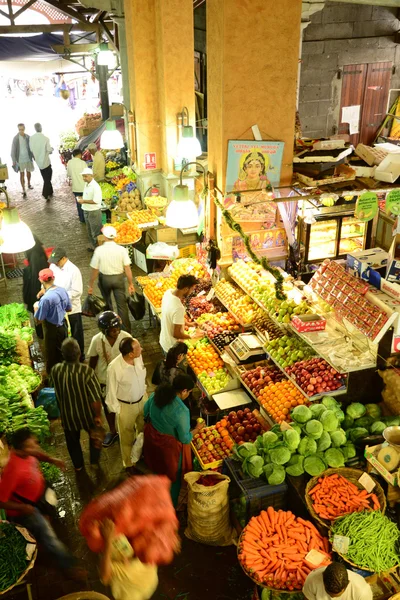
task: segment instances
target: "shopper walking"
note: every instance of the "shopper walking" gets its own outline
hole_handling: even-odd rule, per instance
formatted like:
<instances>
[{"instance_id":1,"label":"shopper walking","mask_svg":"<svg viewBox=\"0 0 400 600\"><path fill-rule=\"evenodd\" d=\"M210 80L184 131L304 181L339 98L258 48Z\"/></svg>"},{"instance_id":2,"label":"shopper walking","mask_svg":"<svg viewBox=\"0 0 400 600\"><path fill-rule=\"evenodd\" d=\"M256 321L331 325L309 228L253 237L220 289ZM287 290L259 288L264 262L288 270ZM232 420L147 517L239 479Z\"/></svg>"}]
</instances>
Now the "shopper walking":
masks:
<instances>
[{"instance_id":1,"label":"shopper walking","mask_svg":"<svg viewBox=\"0 0 400 600\"><path fill-rule=\"evenodd\" d=\"M87 228L88 237L90 245L88 251L92 252L97 245L98 244L97 239L101 232L102 224L102 214L101 210L102 196L101 188L94 179L92 170L88 168L84 168L81 174L85 183L83 191L82 198L78 198L77 201L82 207Z\"/></svg>"},{"instance_id":2,"label":"shopper walking","mask_svg":"<svg viewBox=\"0 0 400 600\"><path fill-rule=\"evenodd\" d=\"M95 143L88 144L88 150L93 158L93 166L92 164L93 175L96 182L104 181L105 175L105 160L104 156L101 151L99 151Z\"/></svg>"},{"instance_id":3,"label":"shopper walking","mask_svg":"<svg viewBox=\"0 0 400 600\"><path fill-rule=\"evenodd\" d=\"M102 230L102 234L107 240L95 250L90 264L91 268L91 274L88 289L89 296L93 293L93 287L97 277L99 277L99 287L108 310L113 310L111 294L113 293L117 307L116 311L122 319L123 325L126 331L131 332L128 307L126 299L125 275L128 281L128 290L129 294L133 294L134 290L132 272L130 266L131 263L127 249L116 244L115 240L117 233L114 227L110 226L105 226Z\"/></svg>"},{"instance_id":4,"label":"shopper walking","mask_svg":"<svg viewBox=\"0 0 400 600\"><path fill-rule=\"evenodd\" d=\"M23 197L27 198L25 183L25 171L26 174L28 189L34 189L31 185L31 174L34 170L33 159L33 155L31 151L29 142L30 140L29 136L25 133L25 125L21 122L18 126L18 134L13 139L11 151L12 165L14 170L20 173L20 181L23 193Z\"/></svg>"},{"instance_id":5,"label":"shopper walking","mask_svg":"<svg viewBox=\"0 0 400 600\"><path fill-rule=\"evenodd\" d=\"M41 283L38 278L40 271L48 267L48 261L44 246L37 236L33 234L35 245L24 253L28 263L23 270L23 301L26 305L28 311L33 314L35 312L34 305L37 301L37 296L41 289ZM41 324L37 324L35 327L37 336L41 339L43 339L43 329Z\"/></svg>"},{"instance_id":6,"label":"shopper walking","mask_svg":"<svg viewBox=\"0 0 400 600\"><path fill-rule=\"evenodd\" d=\"M185 310L184 301L191 292L197 283L197 279L192 275L181 275L178 280L176 289L166 291L162 299L161 314L161 321L160 344L166 356L168 351L177 341L187 339L194 337L200 337L200 333L197 332L193 335L186 334L184 330L185 320Z\"/></svg>"},{"instance_id":7,"label":"shopper walking","mask_svg":"<svg viewBox=\"0 0 400 600\"><path fill-rule=\"evenodd\" d=\"M72 337L76 339L81 349L81 361L85 359L84 350L84 335L82 319L82 305L81 300L83 289L82 275L78 267L70 261L64 248L56 247L49 258L50 268L53 272L55 276L54 284L65 289L67 292L72 306L71 310L68 314L68 318Z\"/></svg>"},{"instance_id":8,"label":"shopper walking","mask_svg":"<svg viewBox=\"0 0 400 600\"><path fill-rule=\"evenodd\" d=\"M62 469L66 467L63 462L50 456L43 452L32 432L27 428L23 428L16 431L12 436L11 443L12 448L9 460L5 467L0 480L0 508L5 509L9 520L20 524L33 534L36 540L52 557L57 563L60 568L68 570L73 575L75 571L74 566L76 561L64 545L58 538L48 520L39 510L38 503L42 499L46 489L46 483L39 467L39 461L50 463Z\"/></svg>"},{"instance_id":9,"label":"shopper walking","mask_svg":"<svg viewBox=\"0 0 400 600\"><path fill-rule=\"evenodd\" d=\"M102 426L101 413L101 392L100 385L93 369L89 366L80 362L80 348L76 340L72 338L66 338L62 345L63 362L54 366L51 373L51 379L53 383L61 416L61 423L64 431L67 447L76 472L84 468L84 461L80 440L81 430L88 431L90 438L90 465L98 465L101 450L93 437L95 428Z\"/></svg>"},{"instance_id":10,"label":"shopper walking","mask_svg":"<svg viewBox=\"0 0 400 600\"><path fill-rule=\"evenodd\" d=\"M46 358L46 367L48 375L55 364L62 361L61 345L66 336L65 318L66 312L72 310L71 302L65 289L56 286L54 282L55 277L50 268L39 271L39 280L42 284L42 290L39 292L40 298L34 313L35 320L43 325L44 341L44 346Z\"/></svg>"},{"instance_id":11,"label":"shopper walking","mask_svg":"<svg viewBox=\"0 0 400 600\"><path fill-rule=\"evenodd\" d=\"M136 438L136 434L143 430L144 423L143 419L144 399L146 388L146 370L143 363L142 354L142 349L137 339L125 337L119 345L120 355L111 362L107 371L107 388L106 403L109 411L117 414L117 425L120 441L122 460L124 467L128 469L133 466L131 459L131 452L133 444Z\"/></svg>"},{"instance_id":12,"label":"shopper walking","mask_svg":"<svg viewBox=\"0 0 400 600\"><path fill-rule=\"evenodd\" d=\"M32 135L29 142L32 153L36 163L41 173L43 180L42 196L48 201L50 200L53 195L52 178L52 168L50 159L50 155L53 151L49 138L42 133L42 126L39 122L34 125L36 133Z\"/></svg>"},{"instance_id":13,"label":"shopper walking","mask_svg":"<svg viewBox=\"0 0 400 600\"><path fill-rule=\"evenodd\" d=\"M328 567L324 567L311 571L306 579L302 592L307 600L328 600L337 597L343 600L372 600L373 596L371 588L362 576L352 571L346 569L344 564L336 562L332 562Z\"/></svg>"},{"instance_id":14,"label":"shopper walking","mask_svg":"<svg viewBox=\"0 0 400 600\"><path fill-rule=\"evenodd\" d=\"M107 373L107 367L116 357L120 355L119 346L122 340L127 337L131 337L129 333L121 330L122 324L121 318L114 311L105 311L98 316L97 322L100 332L93 336L88 350L89 366L94 369L100 384L102 395L102 401L105 414L110 430L106 435L102 446L109 447L118 440L118 434L116 430L116 417L115 413L108 410L105 400L106 393Z\"/></svg>"},{"instance_id":15,"label":"shopper walking","mask_svg":"<svg viewBox=\"0 0 400 600\"><path fill-rule=\"evenodd\" d=\"M67 175L71 181L72 191L75 197L78 215L80 222L84 224L85 220L83 210L81 205L77 200L82 197L85 184L82 174L83 170L86 169L86 163L82 159L82 151L77 148L72 151L73 158L68 161L67 168Z\"/></svg>"}]
</instances>

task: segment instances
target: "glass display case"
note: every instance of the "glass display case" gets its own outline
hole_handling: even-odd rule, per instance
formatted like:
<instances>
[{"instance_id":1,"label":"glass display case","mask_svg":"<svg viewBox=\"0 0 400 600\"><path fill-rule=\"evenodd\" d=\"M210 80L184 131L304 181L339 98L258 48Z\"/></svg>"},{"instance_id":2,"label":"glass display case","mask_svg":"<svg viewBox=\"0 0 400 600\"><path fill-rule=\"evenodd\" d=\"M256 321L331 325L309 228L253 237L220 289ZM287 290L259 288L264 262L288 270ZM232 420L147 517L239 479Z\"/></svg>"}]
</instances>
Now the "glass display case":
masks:
<instances>
[{"instance_id":1,"label":"glass display case","mask_svg":"<svg viewBox=\"0 0 400 600\"><path fill-rule=\"evenodd\" d=\"M298 221L297 234L298 240L303 257L303 263L317 263L327 258L332 259L345 258L348 253L369 248L372 229L372 221L365 223L355 218L353 212L331 214L321 213L314 214L315 223L308 223L304 218L300 217Z\"/></svg>"}]
</instances>

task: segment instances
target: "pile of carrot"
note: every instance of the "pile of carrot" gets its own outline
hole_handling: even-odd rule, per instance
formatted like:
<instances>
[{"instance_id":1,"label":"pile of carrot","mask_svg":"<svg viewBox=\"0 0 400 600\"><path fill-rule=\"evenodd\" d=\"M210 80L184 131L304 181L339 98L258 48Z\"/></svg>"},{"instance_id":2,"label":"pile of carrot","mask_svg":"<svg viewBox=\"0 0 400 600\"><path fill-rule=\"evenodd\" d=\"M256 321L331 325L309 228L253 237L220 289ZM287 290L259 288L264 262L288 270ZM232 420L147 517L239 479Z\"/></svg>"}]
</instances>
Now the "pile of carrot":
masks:
<instances>
[{"instance_id":1,"label":"pile of carrot","mask_svg":"<svg viewBox=\"0 0 400 600\"><path fill-rule=\"evenodd\" d=\"M252 518L242 532L239 550L239 560L246 571L259 583L274 589L297 590L302 589L305 579L312 570L317 567L306 559L307 554L313 549L325 554L325 560L317 566L325 566L331 562L328 539L321 536L317 529L312 523L294 515L291 511L275 511L272 507L268 507L267 511L263 511L256 517Z\"/></svg>"},{"instance_id":2,"label":"pile of carrot","mask_svg":"<svg viewBox=\"0 0 400 600\"><path fill-rule=\"evenodd\" d=\"M350 481L343 476L338 474L329 475L318 479L318 483L312 488L309 494L313 502L313 507L316 513L320 517L327 520L332 520L349 513L358 512L365 510L380 510L380 504L376 494L372 493L369 494L365 489L361 490Z\"/></svg>"}]
</instances>

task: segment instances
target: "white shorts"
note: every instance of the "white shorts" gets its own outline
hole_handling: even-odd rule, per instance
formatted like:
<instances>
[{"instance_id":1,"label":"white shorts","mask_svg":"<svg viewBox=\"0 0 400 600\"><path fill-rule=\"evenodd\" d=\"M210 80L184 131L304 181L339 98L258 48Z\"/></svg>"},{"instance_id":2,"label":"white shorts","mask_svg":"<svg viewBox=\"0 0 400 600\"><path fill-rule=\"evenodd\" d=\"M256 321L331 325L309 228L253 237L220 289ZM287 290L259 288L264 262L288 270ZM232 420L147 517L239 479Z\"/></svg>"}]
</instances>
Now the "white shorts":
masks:
<instances>
[{"instance_id":1,"label":"white shorts","mask_svg":"<svg viewBox=\"0 0 400 600\"><path fill-rule=\"evenodd\" d=\"M19 163L19 168L21 172L25 171L29 172L33 172L34 170L34 165L32 161L30 161L23 163Z\"/></svg>"}]
</instances>

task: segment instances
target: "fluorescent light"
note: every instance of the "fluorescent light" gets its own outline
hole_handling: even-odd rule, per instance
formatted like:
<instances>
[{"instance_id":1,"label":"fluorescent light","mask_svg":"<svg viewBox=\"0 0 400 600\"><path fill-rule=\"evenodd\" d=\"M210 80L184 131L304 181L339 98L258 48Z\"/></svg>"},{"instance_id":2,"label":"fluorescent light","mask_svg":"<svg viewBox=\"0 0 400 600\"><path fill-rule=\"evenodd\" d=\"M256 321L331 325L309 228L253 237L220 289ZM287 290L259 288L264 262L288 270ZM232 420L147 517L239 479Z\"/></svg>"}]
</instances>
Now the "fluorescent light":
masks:
<instances>
[{"instance_id":1,"label":"fluorescent light","mask_svg":"<svg viewBox=\"0 0 400 600\"><path fill-rule=\"evenodd\" d=\"M3 222L0 231L0 253L5 254L14 254L28 250L36 244L32 233L29 227L24 222L20 221L17 209L12 208L10 209L3 209Z\"/></svg>"}]
</instances>

